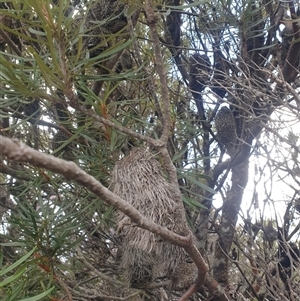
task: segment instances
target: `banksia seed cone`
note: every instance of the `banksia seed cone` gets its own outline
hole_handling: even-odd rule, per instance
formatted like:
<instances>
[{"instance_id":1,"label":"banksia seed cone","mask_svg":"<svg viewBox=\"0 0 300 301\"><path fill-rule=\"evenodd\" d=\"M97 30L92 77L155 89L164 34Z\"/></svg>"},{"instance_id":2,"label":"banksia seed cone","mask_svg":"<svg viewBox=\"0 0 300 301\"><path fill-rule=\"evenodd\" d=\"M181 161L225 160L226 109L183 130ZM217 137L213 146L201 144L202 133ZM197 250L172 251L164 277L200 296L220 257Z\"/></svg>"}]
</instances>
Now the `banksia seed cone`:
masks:
<instances>
[{"instance_id":1,"label":"banksia seed cone","mask_svg":"<svg viewBox=\"0 0 300 301\"><path fill-rule=\"evenodd\" d=\"M220 142L225 146L230 156L233 155L234 147L237 138L236 131L236 126L235 122L234 117L231 111L228 107L223 106L218 112L215 118L215 124L217 132L217 137Z\"/></svg>"},{"instance_id":2,"label":"banksia seed cone","mask_svg":"<svg viewBox=\"0 0 300 301\"><path fill-rule=\"evenodd\" d=\"M160 163L155 159L151 153L141 148L134 148L129 155L116 164L112 174L112 182L111 187L114 192L132 205L143 214L146 218L179 234L184 234L186 227L185 222L182 217L180 206L175 201L174 188L167 180L164 175ZM177 246L172 245L164 241L158 236L133 224L130 218L122 213L117 213L117 219L118 231L122 237L121 256L121 267L124 269L126 278L131 286L136 287L144 287L156 278L163 276L168 276L174 283L176 273L184 273L184 271L178 271L177 267L182 263L186 261L186 255L183 249Z\"/></svg>"}]
</instances>

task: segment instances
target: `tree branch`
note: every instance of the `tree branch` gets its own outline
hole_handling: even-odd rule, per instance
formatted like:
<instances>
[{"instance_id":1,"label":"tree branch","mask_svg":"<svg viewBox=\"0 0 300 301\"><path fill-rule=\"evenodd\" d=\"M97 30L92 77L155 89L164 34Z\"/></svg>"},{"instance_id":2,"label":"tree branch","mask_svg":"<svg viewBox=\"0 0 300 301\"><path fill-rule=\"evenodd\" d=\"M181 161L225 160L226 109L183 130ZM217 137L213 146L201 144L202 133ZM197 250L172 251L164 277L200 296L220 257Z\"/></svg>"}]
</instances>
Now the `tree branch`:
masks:
<instances>
[{"instance_id":1,"label":"tree branch","mask_svg":"<svg viewBox=\"0 0 300 301\"><path fill-rule=\"evenodd\" d=\"M140 212L127 202L109 190L94 178L81 169L73 162L66 161L40 152L33 149L24 144L0 135L0 143L1 147L0 152L0 157L5 157L10 160L20 162L26 162L38 167L43 168L63 176L68 180L72 180L76 182L80 185L86 188L105 201L109 205L113 206L125 214L140 227L158 235L170 243L183 247L190 256L198 268L198 277L195 283L196 287L199 288L203 285L208 269L203 258L196 247L193 242L193 236L190 231L186 236L181 236L145 218Z\"/></svg>"},{"instance_id":2,"label":"tree branch","mask_svg":"<svg viewBox=\"0 0 300 301\"><path fill-rule=\"evenodd\" d=\"M156 28L156 18L153 9L153 4L151 0L147 0L145 8L146 16L150 30L150 32L152 39L155 57L155 68L157 71L161 84L161 96L163 104L163 111L164 121L162 134L160 138L161 142L162 142L166 145L170 134L171 122L171 109L168 90L168 86L167 82L166 75L164 68L164 62L162 56L159 38Z\"/></svg>"}]
</instances>

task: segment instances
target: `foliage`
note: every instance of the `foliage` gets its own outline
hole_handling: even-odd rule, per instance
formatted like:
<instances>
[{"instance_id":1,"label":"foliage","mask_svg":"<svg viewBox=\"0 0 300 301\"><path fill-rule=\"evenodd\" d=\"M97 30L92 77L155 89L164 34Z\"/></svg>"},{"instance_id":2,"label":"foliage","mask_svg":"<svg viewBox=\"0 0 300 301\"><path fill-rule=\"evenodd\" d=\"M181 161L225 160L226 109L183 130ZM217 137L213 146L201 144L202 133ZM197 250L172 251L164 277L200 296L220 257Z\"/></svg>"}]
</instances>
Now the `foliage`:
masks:
<instances>
[{"instance_id":1,"label":"foliage","mask_svg":"<svg viewBox=\"0 0 300 301\"><path fill-rule=\"evenodd\" d=\"M0 2L0 125L1 135L21 141L37 151L74 162L84 171L130 203L151 221L157 222L178 234L185 235L185 220L173 216L168 206L169 198L175 200L180 208L184 206L186 219L194 235L194 243L208 264L209 271L203 287L192 296L195 300L295 300L299 294L299 216L300 212L299 189L299 152L300 30L299 26L300 4L295 1L255 0L233 1L228 0L196 1L165 0L161 1L111 1L19 0ZM174 254L151 260L151 265L174 260L175 253L181 259L183 251L144 229L137 228L124 213L117 215L115 209L78 182L69 181L59 173L25 163L20 158L10 161L1 156L0 169L0 215L3 221L0 236L1 251L0 296L2 300L94 300L119 298L123 300L173 300L186 295L171 284L174 271L169 271L145 284L131 289L120 265L124 240L120 234L120 215L139 235L147 233L168 250L175 250ZM164 201L170 223L158 217L162 206L149 205L150 199ZM127 261L131 262L130 254L141 256L127 236ZM217 117L222 110L230 113L230 126ZM148 149L142 158L135 157L137 148ZM195 266L190 270L183 264L183 274L193 274ZM136 167L134 176L128 176L131 164ZM140 187L143 179L152 186ZM177 188L181 191L180 203L177 198ZM172 167L168 166L166 157L172 160ZM124 164L125 168L118 172L118 166ZM156 18L151 23L151 10ZM155 167L162 173L157 176Z\"/></svg>"}]
</instances>

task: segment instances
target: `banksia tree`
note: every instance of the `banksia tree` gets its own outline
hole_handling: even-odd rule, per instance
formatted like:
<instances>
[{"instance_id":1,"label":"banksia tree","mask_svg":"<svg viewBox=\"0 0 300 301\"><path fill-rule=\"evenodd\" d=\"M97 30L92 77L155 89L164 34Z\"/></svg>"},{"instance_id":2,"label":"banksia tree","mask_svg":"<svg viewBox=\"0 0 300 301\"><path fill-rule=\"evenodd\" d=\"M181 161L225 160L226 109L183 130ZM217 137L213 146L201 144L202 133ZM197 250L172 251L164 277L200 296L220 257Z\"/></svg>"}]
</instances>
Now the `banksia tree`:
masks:
<instances>
[{"instance_id":1,"label":"banksia tree","mask_svg":"<svg viewBox=\"0 0 300 301\"><path fill-rule=\"evenodd\" d=\"M300 11L296 1L260 0L227 1L153 0L70 0L0 1L0 213L2 220L0 235L0 299L5 301L24 300L123 300L136 299L224 301L231 300L298 300L300 293L299 255L292 243L299 249L299 173L300 167L299 97ZM268 229L266 221L270 221L273 229ZM225 103L229 108L219 109Z\"/></svg>"}]
</instances>

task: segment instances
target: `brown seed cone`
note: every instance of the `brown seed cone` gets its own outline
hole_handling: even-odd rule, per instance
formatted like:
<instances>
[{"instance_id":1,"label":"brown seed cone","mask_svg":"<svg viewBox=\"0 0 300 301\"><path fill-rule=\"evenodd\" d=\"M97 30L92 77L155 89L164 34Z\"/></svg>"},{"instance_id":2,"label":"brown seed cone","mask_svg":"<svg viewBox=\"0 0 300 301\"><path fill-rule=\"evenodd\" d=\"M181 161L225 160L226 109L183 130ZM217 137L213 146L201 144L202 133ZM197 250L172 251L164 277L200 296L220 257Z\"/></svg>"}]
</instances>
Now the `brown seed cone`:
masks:
<instances>
[{"instance_id":1,"label":"brown seed cone","mask_svg":"<svg viewBox=\"0 0 300 301\"><path fill-rule=\"evenodd\" d=\"M234 146L236 142L237 137L236 130L236 126L235 122L234 117L231 111L228 107L223 106L219 111L216 116L215 119L215 124L217 132L217 137L220 142L225 146L230 156L234 153Z\"/></svg>"},{"instance_id":2,"label":"brown seed cone","mask_svg":"<svg viewBox=\"0 0 300 301\"><path fill-rule=\"evenodd\" d=\"M179 206L175 201L174 188L167 180L164 175L160 163L155 159L151 153L144 149L140 148L134 148L129 155L117 163L112 173L112 182L111 186L114 193L115 193L127 201L143 214L146 218L179 234L185 229L185 221L183 221ZM121 264L130 282L131 286L141 285L145 285L158 277L167 276L172 280L175 271L179 264L186 261L186 255L183 249L164 241L158 236L148 231L138 227L125 215L119 212L117 216L118 233L124 238L122 246L123 252L121 259Z\"/></svg>"}]
</instances>

